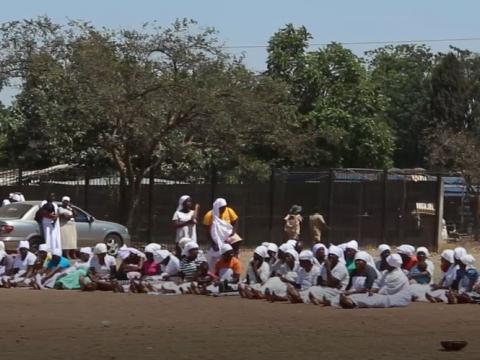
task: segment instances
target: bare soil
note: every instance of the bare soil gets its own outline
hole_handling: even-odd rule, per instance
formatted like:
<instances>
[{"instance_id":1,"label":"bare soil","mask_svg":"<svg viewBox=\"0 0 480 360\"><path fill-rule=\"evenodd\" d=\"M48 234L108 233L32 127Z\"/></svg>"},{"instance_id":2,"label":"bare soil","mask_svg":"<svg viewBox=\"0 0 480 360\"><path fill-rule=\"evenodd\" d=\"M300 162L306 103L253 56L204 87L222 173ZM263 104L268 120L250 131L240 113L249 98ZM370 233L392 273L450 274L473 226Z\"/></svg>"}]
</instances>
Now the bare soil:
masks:
<instances>
[{"instance_id":1,"label":"bare soil","mask_svg":"<svg viewBox=\"0 0 480 360\"><path fill-rule=\"evenodd\" d=\"M158 296L130 294L68 292L64 291L38 291L23 289L0 289L0 303L1 315L0 338L1 359L200 359L366 359L480 359L480 344L478 340L480 309L478 305L415 304L407 308L391 309L365 309L345 310L300 304L275 303L231 297L217 298L191 295L179 296ZM440 340L467 340L470 344L460 353L440 351Z\"/></svg>"}]
</instances>

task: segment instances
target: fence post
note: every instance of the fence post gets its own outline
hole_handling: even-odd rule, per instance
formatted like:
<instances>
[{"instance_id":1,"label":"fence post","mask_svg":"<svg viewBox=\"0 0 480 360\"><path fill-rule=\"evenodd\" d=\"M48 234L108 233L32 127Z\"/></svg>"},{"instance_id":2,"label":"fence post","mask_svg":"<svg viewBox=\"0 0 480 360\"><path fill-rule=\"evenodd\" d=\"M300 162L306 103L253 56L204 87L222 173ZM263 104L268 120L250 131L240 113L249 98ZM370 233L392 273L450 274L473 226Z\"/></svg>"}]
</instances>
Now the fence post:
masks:
<instances>
[{"instance_id":1,"label":"fence post","mask_svg":"<svg viewBox=\"0 0 480 360\"><path fill-rule=\"evenodd\" d=\"M327 221L326 221L329 227L329 229L327 238L330 242L331 241L333 237L333 218L332 220L333 213L333 209L332 209L334 197L334 178L335 174L333 169L330 169L329 172L328 194L328 216Z\"/></svg>"},{"instance_id":2,"label":"fence post","mask_svg":"<svg viewBox=\"0 0 480 360\"><path fill-rule=\"evenodd\" d=\"M437 178L436 190L435 219L435 226L434 237L432 247L434 251L437 251L442 238L443 217L444 207L444 187L442 175L438 175Z\"/></svg>"},{"instance_id":3,"label":"fence post","mask_svg":"<svg viewBox=\"0 0 480 360\"><path fill-rule=\"evenodd\" d=\"M154 168L150 169L149 177L148 198L148 236L149 242L152 242L153 232L152 230L153 226L153 214L154 192L154 180L155 182L154 173Z\"/></svg>"},{"instance_id":4,"label":"fence post","mask_svg":"<svg viewBox=\"0 0 480 360\"><path fill-rule=\"evenodd\" d=\"M85 171L85 175L84 194L84 208L87 212L88 210L89 201L88 203L89 194L90 176L89 170L87 168Z\"/></svg>"},{"instance_id":5,"label":"fence post","mask_svg":"<svg viewBox=\"0 0 480 360\"><path fill-rule=\"evenodd\" d=\"M20 167L18 170L18 186L22 186L23 180L23 171Z\"/></svg>"},{"instance_id":6,"label":"fence post","mask_svg":"<svg viewBox=\"0 0 480 360\"><path fill-rule=\"evenodd\" d=\"M387 197L387 192L388 174L388 170L384 169L383 173L382 182L382 198L381 229L381 243L385 243L386 241L386 225Z\"/></svg>"}]
</instances>

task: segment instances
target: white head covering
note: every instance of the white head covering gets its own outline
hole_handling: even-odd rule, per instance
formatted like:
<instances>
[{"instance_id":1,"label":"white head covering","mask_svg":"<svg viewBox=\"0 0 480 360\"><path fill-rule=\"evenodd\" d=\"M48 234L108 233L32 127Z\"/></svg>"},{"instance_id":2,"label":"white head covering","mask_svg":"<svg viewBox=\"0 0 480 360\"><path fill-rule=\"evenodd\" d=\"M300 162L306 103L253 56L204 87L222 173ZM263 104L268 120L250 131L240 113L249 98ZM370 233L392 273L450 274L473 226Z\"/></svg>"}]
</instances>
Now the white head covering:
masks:
<instances>
[{"instance_id":1,"label":"white head covering","mask_svg":"<svg viewBox=\"0 0 480 360\"><path fill-rule=\"evenodd\" d=\"M52 250L52 256L55 256L62 257L62 250L58 248L56 248Z\"/></svg>"},{"instance_id":2,"label":"white head covering","mask_svg":"<svg viewBox=\"0 0 480 360\"><path fill-rule=\"evenodd\" d=\"M79 249L80 253L91 255L92 253L92 251L90 247L83 247Z\"/></svg>"},{"instance_id":3,"label":"white head covering","mask_svg":"<svg viewBox=\"0 0 480 360\"><path fill-rule=\"evenodd\" d=\"M177 209L177 211L179 211L183 209L183 205L186 200L192 198L188 195L182 195L179 199Z\"/></svg>"},{"instance_id":4,"label":"white head covering","mask_svg":"<svg viewBox=\"0 0 480 360\"><path fill-rule=\"evenodd\" d=\"M279 250L285 253L290 249L294 249L294 248L291 244L285 243L284 243L280 245Z\"/></svg>"},{"instance_id":5,"label":"white head covering","mask_svg":"<svg viewBox=\"0 0 480 360\"><path fill-rule=\"evenodd\" d=\"M347 243L342 243L337 246L338 247L343 251L345 251L347 247Z\"/></svg>"},{"instance_id":6,"label":"white head covering","mask_svg":"<svg viewBox=\"0 0 480 360\"><path fill-rule=\"evenodd\" d=\"M47 244L40 244L38 249L39 251L48 252L49 250L49 248Z\"/></svg>"},{"instance_id":7,"label":"white head covering","mask_svg":"<svg viewBox=\"0 0 480 360\"><path fill-rule=\"evenodd\" d=\"M290 240L287 240L286 244L288 244L292 246L292 248L295 248L297 244L297 240L292 239L288 239Z\"/></svg>"},{"instance_id":8,"label":"white head covering","mask_svg":"<svg viewBox=\"0 0 480 360\"><path fill-rule=\"evenodd\" d=\"M156 243L148 243L150 244L146 245L144 251L152 254L157 250L161 250L161 245Z\"/></svg>"},{"instance_id":9,"label":"white head covering","mask_svg":"<svg viewBox=\"0 0 480 360\"><path fill-rule=\"evenodd\" d=\"M422 252L427 256L425 257L430 257L430 255L429 250L425 247L418 247L416 251L416 254L420 253L418 252Z\"/></svg>"},{"instance_id":10,"label":"white head covering","mask_svg":"<svg viewBox=\"0 0 480 360\"><path fill-rule=\"evenodd\" d=\"M268 251L271 251L277 253L278 251L278 246L274 243L268 243L267 247Z\"/></svg>"},{"instance_id":11,"label":"white head covering","mask_svg":"<svg viewBox=\"0 0 480 360\"><path fill-rule=\"evenodd\" d=\"M413 246L405 244L404 244L396 248L398 254L403 254L409 256L413 256L415 253L415 249Z\"/></svg>"},{"instance_id":12,"label":"white head covering","mask_svg":"<svg viewBox=\"0 0 480 360\"><path fill-rule=\"evenodd\" d=\"M108 251L106 244L102 243L97 243L94 248L93 253L96 255L107 253L107 249Z\"/></svg>"},{"instance_id":13,"label":"white head covering","mask_svg":"<svg viewBox=\"0 0 480 360\"><path fill-rule=\"evenodd\" d=\"M61 201L63 202L66 201L70 202L71 201L70 197L66 196L63 196Z\"/></svg>"},{"instance_id":14,"label":"white head covering","mask_svg":"<svg viewBox=\"0 0 480 360\"><path fill-rule=\"evenodd\" d=\"M472 255L468 254L467 254L463 256L462 257L460 260L462 263L468 266L472 266L475 262L476 260Z\"/></svg>"},{"instance_id":15,"label":"white head covering","mask_svg":"<svg viewBox=\"0 0 480 360\"><path fill-rule=\"evenodd\" d=\"M5 243L2 241L0 241L0 251L5 251Z\"/></svg>"},{"instance_id":16,"label":"white head covering","mask_svg":"<svg viewBox=\"0 0 480 360\"><path fill-rule=\"evenodd\" d=\"M285 252L287 254L288 254L292 255L296 262L297 261L299 260L299 256L297 251L296 250L292 248L288 248Z\"/></svg>"},{"instance_id":17,"label":"white head covering","mask_svg":"<svg viewBox=\"0 0 480 360\"><path fill-rule=\"evenodd\" d=\"M231 245L229 244L223 244L220 249L220 254L222 255L229 251L232 251L233 249Z\"/></svg>"},{"instance_id":18,"label":"white head covering","mask_svg":"<svg viewBox=\"0 0 480 360\"><path fill-rule=\"evenodd\" d=\"M3 241L0 241L0 261L3 260L3 259L7 254L5 250L5 245Z\"/></svg>"},{"instance_id":19,"label":"white head covering","mask_svg":"<svg viewBox=\"0 0 480 360\"><path fill-rule=\"evenodd\" d=\"M338 246L331 244L328 250L329 255L334 255L338 257L340 261L344 262L344 253L342 249Z\"/></svg>"},{"instance_id":20,"label":"white head covering","mask_svg":"<svg viewBox=\"0 0 480 360\"><path fill-rule=\"evenodd\" d=\"M25 240L21 240L23 241L20 241L18 245L18 249L22 248L29 249L30 249L30 245L29 241Z\"/></svg>"},{"instance_id":21,"label":"white head covering","mask_svg":"<svg viewBox=\"0 0 480 360\"><path fill-rule=\"evenodd\" d=\"M23 201L22 199L22 195L18 193L13 193L12 192L11 197L14 201L19 202Z\"/></svg>"},{"instance_id":22,"label":"white head covering","mask_svg":"<svg viewBox=\"0 0 480 360\"><path fill-rule=\"evenodd\" d=\"M452 264L455 262L454 251L455 250L447 249L441 253L441 258L445 259L447 261Z\"/></svg>"},{"instance_id":23,"label":"white head covering","mask_svg":"<svg viewBox=\"0 0 480 360\"><path fill-rule=\"evenodd\" d=\"M391 247L389 245L385 244L382 244L378 246L378 254L381 255L384 251L389 250L391 251Z\"/></svg>"},{"instance_id":24,"label":"white head covering","mask_svg":"<svg viewBox=\"0 0 480 360\"><path fill-rule=\"evenodd\" d=\"M352 240L346 243L346 248L348 249L352 249L356 251L358 251L359 247L358 246L358 242L356 240Z\"/></svg>"},{"instance_id":25,"label":"white head covering","mask_svg":"<svg viewBox=\"0 0 480 360\"><path fill-rule=\"evenodd\" d=\"M402 266L403 262L403 261L400 255L398 254L391 254L386 258L386 262L392 267L396 268L400 268Z\"/></svg>"},{"instance_id":26,"label":"white head covering","mask_svg":"<svg viewBox=\"0 0 480 360\"><path fill-rule=\"evenodd\" d=\"M370 255L367 252L363 251L358 251L355 255L354 260L361 260L365 262L366 263L368 263L370 259Z\"/></svg>"},{"instance_id":27,"label":"white head covering","mask_svg":"<svg viewBox=\"0 0 480 360\"><path fill-rule=\"evenodd\" d=\"M227 206L227 201L223 198L218 198L214 201L212 211L214 216L219 217L220 215L219 209L222 207Z\"/></svg>"},{"instance_id":28,"label":"white head covering","mask_svg":"<svg viewBox=\"0 0 480 360\"><path fill-rule=\"evenodd\" d=\"M324 249L325 256L328 256L328 250L326 246L322 243L317 243L313 246L312 251L312 252L315 256L317 252L317 251L321 249Z\"/></svg>"},{"instance_id":29,"label":"white head covering","mask_svg":"<svg viewBox=\"0 0 480 360\"><path fill-rule=\"evenodd\" d=\"M454 258L461 261L461 258L465 255L467 255L467 252L465 248L463 247L456 247L454 250Z\"/></svg>"},{"instance_id":30,"label":"white head covering","mask_svg":"<svg viewBox=\"0 0 480 360\"><path fill-rule=\"evenodd\" d=\"M154 254L155 260L156 262L160 263L164 261L167 257L171 256L171 253L167 250L155 250Z\"/></svg>"},{"instance_id":31,"label":"white head covering","mask_svg":"<svg viewBox=\"0 0 480 360\"><path fill-rule=\"evenodd\" d=\"M183 255L185 256L188 255L189 251L195 249L199 249L199 247L198 243L194 242L195 241L191 241L187 243L183 249L182 254Z\"/></svg>"},{"instance_id":32,"label":"white head covering","mask_svg":"<svg viewBox=\"0 0 480 360\"><path fill-rule=\"evenodd\" d=\"M262 257L263 258L268 258L269 256L268 252L268 248L265 246L262 245L255 248L254 253Z\"/></svg>"},{"instance_id":33,"label":"white head covering","mask_svg":"<svg viewBox=\"0 0 480 360\"><path fill-rule=\"evenodd\" d=\"M314 260L314 256L312 252L313 251L308 250L304 250L300 252L299 256L299 260L303 260L310 261L312 264Z\"/></svg>"}]
</instances>

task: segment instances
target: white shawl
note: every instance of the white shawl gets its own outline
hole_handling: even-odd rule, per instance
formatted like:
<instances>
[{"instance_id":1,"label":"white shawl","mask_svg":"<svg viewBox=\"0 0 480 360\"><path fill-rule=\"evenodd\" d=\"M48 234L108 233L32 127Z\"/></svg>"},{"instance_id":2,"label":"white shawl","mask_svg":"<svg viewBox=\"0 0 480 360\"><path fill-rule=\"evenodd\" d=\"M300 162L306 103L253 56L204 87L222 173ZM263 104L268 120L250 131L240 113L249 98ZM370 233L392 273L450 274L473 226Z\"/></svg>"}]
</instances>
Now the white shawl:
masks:
<instances>
[{"instance_id":1,"label":"white shawl","mask_svg":"<svg viewBox=\"0 0 480 360\"><path fill-rule=\"evenodd\" d=\"M213 241L217 243L219 249L230 236L233 230L233 226L220 218L220 213L219 209L227 204L226 200L222 198L217 198L213 204L212 215L212 224L210 229L210 233Z\"/></svg>"}]
</instances>

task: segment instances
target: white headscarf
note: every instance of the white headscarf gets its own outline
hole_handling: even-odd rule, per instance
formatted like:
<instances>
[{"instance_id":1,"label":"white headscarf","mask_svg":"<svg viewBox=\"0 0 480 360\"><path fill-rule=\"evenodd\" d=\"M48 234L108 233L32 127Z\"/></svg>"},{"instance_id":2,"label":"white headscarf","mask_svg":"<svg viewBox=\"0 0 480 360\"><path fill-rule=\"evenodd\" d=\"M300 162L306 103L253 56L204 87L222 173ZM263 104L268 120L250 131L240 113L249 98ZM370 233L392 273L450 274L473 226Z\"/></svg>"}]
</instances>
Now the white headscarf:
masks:
<instances>
[{"instance_id":1,"label":"white headscarf","mask_svg":"<svg viewBox=\"0 0 480 360\"><path fill-rule=\"evenodd\" d=\"M265 246L262 245L255 248L254 253L265 259L269 257L268 250L269 249Z\"/></svg>"},{"instance_id":2,"label":"white headscarf","mask_svg":"<svg viewBox=\"0 0 480 360\"><path fill-rule=\"evenodd\" d=\"M70 202L71 200L69 196L63 196L61 201L63 202L66 201Z\"/></svg>"},{"instance_id":3,"label":"white headscarf","mask_svg":"<svg viewBox=\"0 0 480 360\"><path fill-rule=\"evenodd\" d=\"M460 260L463 264L467 265L467 267L472 267L476 260L472 255L469 254L467 254L463 256L462 257Z\"/></svg>"},{"instance_id":4,"label":"white headscarf","mask_svg":"<svg viewBox=\"0 0 480 360\"><path fill-rule=\"evenodd\" d=\"M376 268L375 263L373 258L368 252L364 251L358 251L355 255L354 260L363 260L363 261L374 269L376 270Z\"/></svg>"},{"instance_id":5,"label":"white headscarf","mask_svg":"<svg viewBox=\"0 0 480 360\"><path fill-rule=\"evenodd\" d=\"M451 264L452 264L455 262L454 251L450 249L445 249L441 254L441 258L445 259L447 261Z\"/></svg>"},{"instance_id":6,"label":"white headscarf","mask_svg":"<svg viewBox=\"0 0 480 360\"><path fill-rule=\"evenodd\" d=\"M182 255L187 256L190 250L197 249L199 249L199 245L195 242L191 241L187 243L186 244L184 248L183 247Z\"/></svg>"},{"instance_id":7,"label":"white headscarf","mask_svg":"<svg viewBox=\"0 0 480 360\"><path fill-rule=\"evenodd\" d=\"M210 233L212 238L217 244L218 248L221 248L224 243L230 236L233 230L233 226L220 218L220 208L228 205L224 198L219 198L214 201L212 211L212 224L210 229Z\"/></svg>"},{"instance_id":8,"label":"white headscarf","mask_svg":"<svg viewBox=\"0 0 480 360\"><path fill-rule=\"evenodd\" d=\"M403 262L403 261L400 255L396 254L391 254L386 258L386 262L392 267L396 268L400 268L402 266Z\"/></svg>"},{"instance_id":9,"label":"white headscarf","mask_svg":"<svg viewBox=\"0 0 480 360\"><path fill-rule=\"evenodd\" d=\"M280 245L279 250L285 253L289 249L294 249L294 245L293 247L292 245L287 243L284 243Z\"/></svg>"},{"instance_id":10,"label":"white headscarf","mask_svg":"<svg viewBox=\"0 0 480 360\"><path fill-rule=\"evenodd\" d=\"M384 251L388 250L391 251L391 247L389 245L385 244L382 244L378 246L378 254L381 255Z\"/></svg>"},{"instance_id":11,"label":"white headscarf","mask_svg":"<svg viewBox=\"0 0 480 360\"><path fill-rule=\"evenodd\" d=\"M81 247L79 251L84 254L91 255L92 253L92 251L90 247Z\"/></svg>"},{"instance_id":12,"label":"white headscarf","mask_svg":"<svg viewBox=\"0 0 480 360\"><path fill-rule=\"evenodd\" d=\"M304 250L300 252L299 256L299 260L303 260L310 261L312 264L314 261L314 257L312 251L308 250Z\"/></svg>"},{"instance_id":13,"label":"white headscarf","mask_svg":"<svg viewBox=\"0 0 480 360\"><path fill-rule=\"evenodd\" d=\"M62 250L58 248L56 248L52 250L52 256L55 256L62 257Z\"/></svg>"},{"instance_id":14,"label":"white headscarf","mask_svg":"<svg viewBox=\"0 0 480 360\"><path fill-rule=\"evenodd\" d=\"M426 257L430 257L430 255L429 250L425 247L418 247L416 251L417 255L419 252L423 252L426 256Z\"/></svg>"},{"instance_id":15,"label":"white headscarf","mask_svg":"<svg viewBox=\"0 0 480 360\"><path fill-rule=\"evenodd\" d=\"M177 209L177 211L181 211L183 209L183 205L185 201L191 198L189 195L182 195L179 199Z\"/></svg>"},{"instance_id":16,"label":"white headscarf","mask_svg":"<svg viewBox=\"0 0 480 360\"><path fill-rule=\"evenodd\" d=\"M150 253L155 254L153 253L157 250L161 250L161 245L156 243L150 243L144 247L146 248L144 249L145 253Z\"/></svg>"},{"instance_id":17,"label":"white headscarf","mask_svg":"<svg viewBox=\"0 0 480 360\"><path fill-rule=\"evenodd\" d=\"M328 251L329 255L334 255L338 257L340 263L345 263L344 252L339 246L336 246L332 244L329 248Z\"/></svg>"},{"instance_id":18,"label":"white headscarf","mask_svg":"<svg viewBox=\"0 0 480 360\"><path fill-rule=\"evenodd\" d=\"M30 245L29 241L25 240L21 240L23 241L20 241L18 245L18 249L24 248L26 249L30 249Z\"/></svg>"},{"instance_id":19,"label":"white headscarf","mask_svg":"<svg viewBox=\"0 0 480 360\"><path fill-rule=\"evenodd\" d=\"M102 253L107 253L107 249L108 251L106 244L103 243L99 243L95 245L93 252L95 255L104 254Z\"/></svg>"},{"instance_id":20,"label":"white headscarf","mask_svg":"<svg viewBox=\"0 0 480 360\"><path fill-rule=\"evenodd\" d=\"M398 254L403 254L411 257L412 256L415 254L415 249L413 246L405 244L404 244L396 248Z\"/></svg>"},{"instance_id":21,"label":"white headscarf","mask_svg":"<svg viewBox=\"0 0 480 360\"><path fill-rule=\"evenodd\" d=\"M223 244L220 249L220 254L222 255L228 252L228 251L232 251L233 249L233 247L229 244Z\"/></svg>"},{"instance_id":22,"label":"white headscarf","mask_svg":"<svg viewBox=\"0 0 480 360\"><path fill-rule=\"evenodd\" d=\"M170 256L172 254L167 250L155 250L154 253L154 257L156 262L159 263L163 262L166 258Z\"/></svg>"},{"instance_id":23,"label":"white headscarf","mask_svg":"<svg viewBox=\"0 0 480 360\"><path fill-rule=\"evenodd\" d=\"M292 246L292 248L295 248L297 244L297 240L291 239L290 239L286 241L286 244L288 244Z\"/></svg>"},{"instance_id":24,"label":"white headscarf","mask_svg":"<svg viewBox=\"0 0 480 360\"><path fill-rule=\"evenodd\" d=\"M144 258L145 256L142 252L136 249L131 247L126 247L128 246L124 245L119 249L118 254L118 256L123 260L127 259L128 258L130 254L134 254L140 257Z\"/></svg>"},{"instance_id":25,"label":"white headscarf","mask_svg":"<svg viewBox=\"0 0 480 360\"><path fill-rule=\"evenodd\" d=\"M454 258L461 261L461 258L465 255L467 255L467 252L465 248L463 247L456 247L454 250Z\"/></svg>"},{"instance_id":26,"label":"white headscarf","mask_svg":"<svg viewBox=\"0 0 480 360\"><path fill-rule=\"evenodd\" d=\"M287 254L288 254L292 255L295 261L298 262L299 258L298 252L294 249L293 248L289 248L284 252Z\"/></svg>"},{"instance_id":27,"label":"white headscarf","mask_svg":"<svg viewBox=\"0 0 480 360\"><path fill-rule=\"evenodd\" d=\"M352 240L348 242L347 241L345 248L348 249L354 249L352 250L358 251L359 248L358 243L356 240Z\"/></svg>"},{"instance_id":28,"label":"white headscarf","mask_svg":"<svg viewBox=\"0 0 480 360\"><path fill-rule=\"evenodd\" d=\"M317 251L321 249L324 249L325 256L328 256L328 250L326 246L322 243L317 243L312 247L312 251L315 256L317 252Z\"/></svg>"},{"instance_id":29,"label":"white headscarf","mask_svg":"<svg viewBox=\"0 0 480 360\"><path fill-rule=\"evenodd\" d=\"M48 252L49 250L48 245L46 244L40 244L38 250L39 251Z\"/></svg>"},{"instance_id":30,"label":"white headscarf","mask_svg":"<svg viewBox=\"0 0 480 360\"><path fill-rule=\"evenodd\" d=\"M274 243L268 243L267 247L268 251L271 251L277 253L278 251L278 246Z\"/></svg>"}]
</instances>

